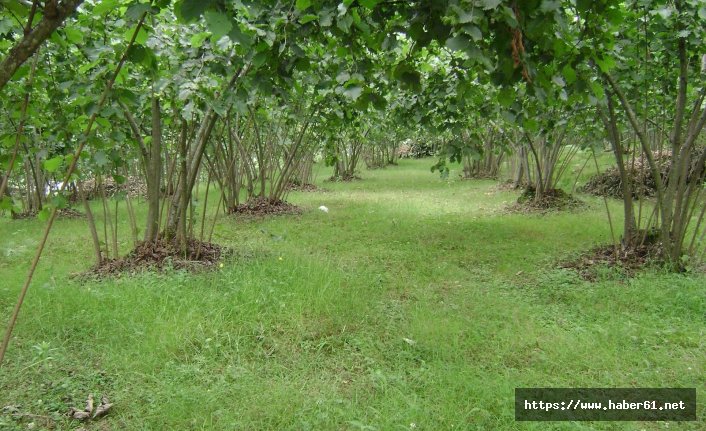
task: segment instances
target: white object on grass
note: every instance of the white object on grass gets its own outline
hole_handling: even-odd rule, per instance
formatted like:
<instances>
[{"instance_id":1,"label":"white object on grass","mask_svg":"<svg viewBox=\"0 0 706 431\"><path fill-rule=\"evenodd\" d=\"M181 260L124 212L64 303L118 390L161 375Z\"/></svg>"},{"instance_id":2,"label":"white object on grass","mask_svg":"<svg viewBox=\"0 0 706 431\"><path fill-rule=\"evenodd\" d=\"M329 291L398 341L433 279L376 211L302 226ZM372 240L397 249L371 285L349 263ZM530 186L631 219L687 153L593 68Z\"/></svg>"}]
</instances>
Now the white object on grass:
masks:
<instances>
[{"instance_id":1,"label":"white object on grass","mask_svg":"<svg viewBox=\"0 0 706 431\"><path fill-rule=\"evenodd\" d=\"M325 206L321 205L318 209L326 213L330 212L329 211L329 209Z\"/></svg>"}]
</instances>

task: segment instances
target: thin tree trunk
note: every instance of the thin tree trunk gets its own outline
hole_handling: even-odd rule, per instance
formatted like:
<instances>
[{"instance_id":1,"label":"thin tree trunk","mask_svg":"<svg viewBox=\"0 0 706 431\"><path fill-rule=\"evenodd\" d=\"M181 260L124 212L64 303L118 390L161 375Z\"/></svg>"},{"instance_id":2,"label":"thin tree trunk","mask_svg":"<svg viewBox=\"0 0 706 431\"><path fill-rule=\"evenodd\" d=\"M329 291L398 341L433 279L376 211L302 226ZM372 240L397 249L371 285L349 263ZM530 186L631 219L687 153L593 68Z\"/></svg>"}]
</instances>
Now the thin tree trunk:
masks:
<instances>
[{"instance_id":1,"label":"thin tree trunk","mask_svg":"<svg viewBox=\"0 0 706 431\"><path fill-rule=\"evenodd\" d=\"M87 201L80 179L77 184L79 195L84 207L91 235L94 252L94 255L96 259L96 266L100 266L103 260L101 251L100 242L98 235L94 217L88 201Z\"/></svg>"},{"instance_id":2,"label":"thin tree trunk","mask_svg":"<svg viewBox=\"0 0 706 431\"><path fill-rule=\"evenodd\" d=\"M155 94L152 99L152 140L150 144L150 153L148 167L148 211L145 237L145 241L150 242L154 242L158 239L160 224L160 202L162 161L161 157L162 145L161 116L160 103L158 98Z\"/></svg>"},{"instance_id":3,"label":"thin tree trunk","mask_svg":"<svg viewBox=\"0 0 706 431\"><path fill-rule=\"evenodd\" d=\"M621 189L623 197L624 219L623 244L627 247L632 246L637 238L635 230L635 220L632 195L633 189L632 184L632 180L624 164L624 156L612 98L610 94L607 93L608 112L607 116L599 107L598 113L609 135L611 145L614 153L619 174L621 178Z\"/></svg>"}]
</instances>

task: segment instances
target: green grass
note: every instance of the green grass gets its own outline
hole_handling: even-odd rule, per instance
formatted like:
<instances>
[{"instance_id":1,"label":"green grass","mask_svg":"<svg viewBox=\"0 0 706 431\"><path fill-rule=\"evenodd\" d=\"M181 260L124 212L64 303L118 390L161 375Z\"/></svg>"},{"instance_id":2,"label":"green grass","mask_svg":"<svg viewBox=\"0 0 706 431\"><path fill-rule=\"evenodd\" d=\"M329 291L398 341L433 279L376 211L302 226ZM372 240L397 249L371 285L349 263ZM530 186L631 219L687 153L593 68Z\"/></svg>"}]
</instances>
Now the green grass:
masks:
<instances>
[{"instance_id":1,"label":"green grass","mask_svg":"<svg viewBox=\"0 0 706 431\"><path fill-rule=\"evenodd\" d=\"M71 405L80 406L88 393L109 395L116 407L104 420L85 426L90 430L202 430L482 430L705 429L705 421L687 423L639 422L532 423L514 422L514 387L698 387L699 417L703 419L706 378L706 276L676 275L650 271L630 280L606 274L599 282L587 283L553 264L567 255L611 240L602 200L586 197L587 210L543 215L507 215L501 209L516 198L517 193L495 191L493 181L458 181L458 167L446 181L429 172L432 160L402 160L399 167L361 172L365 180L346 184L319 182L329 193L292 193L288 199L306 209L302 216L246 220L221 217L213 240L239 251L216 272L152 274L81 284L69 275L87 268L91 260L90 238L84 220L58 220L24 307L5 363L0 370L0 406L18 405L23 412L56 417L55 430L79 427L58 416ZM7 321L43 226L37 220L0 220L0 316ZM46 421L36 418L19 421L0 415L0 429L26 429L31 420L41 429ZM128 227L122 221L123 249L129 248ZM618 204L613 202L614 223L620 227ZM327 205L329 214L317 210L318 205Z\"/></svg>"}]
</instances>

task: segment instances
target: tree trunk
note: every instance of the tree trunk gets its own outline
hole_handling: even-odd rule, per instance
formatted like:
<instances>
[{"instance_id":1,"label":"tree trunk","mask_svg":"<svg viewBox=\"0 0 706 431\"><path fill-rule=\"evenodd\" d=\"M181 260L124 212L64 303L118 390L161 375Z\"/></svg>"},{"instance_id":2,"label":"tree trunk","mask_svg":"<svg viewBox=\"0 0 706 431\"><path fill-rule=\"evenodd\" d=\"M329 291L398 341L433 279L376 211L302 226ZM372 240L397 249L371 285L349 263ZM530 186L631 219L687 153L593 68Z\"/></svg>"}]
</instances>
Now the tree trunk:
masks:
<instances>
[{"instance_id":1,"label":"tree trunk","mask_svg":"<svg viewBox=\"0 0 706 431\"><path fill-rule=\"evenodd\" d=\"M634 245L637 240L635 216L634 213L632 192L633 194L632 179L626 169L624 162L624 156L614 108L614 104L610 93L606 92L607 97L608 111L608 115L599 108L599 115L606 128L608 135L616 160L618 170L621 180L621 189L623 197L624 217L623 244L626 248Z\"/></svg>"},{"instance_id":2,"label":"tree trunk","mask_svg":"<svg viewBox=\"0 0 706 431\"><path fill-rule=\"evenodd\" d=\"M147 175L148 193L148 212L146 226L145 236L144 240L148 242L155 242L159 237L160 214L161 176L162 169L161 146L162 135L161 128L161 116L160 103L158 98L155 94L152 99L152 140L150 145L149 160L147 166L148 171Z\"/></svg>"}]
</instances>

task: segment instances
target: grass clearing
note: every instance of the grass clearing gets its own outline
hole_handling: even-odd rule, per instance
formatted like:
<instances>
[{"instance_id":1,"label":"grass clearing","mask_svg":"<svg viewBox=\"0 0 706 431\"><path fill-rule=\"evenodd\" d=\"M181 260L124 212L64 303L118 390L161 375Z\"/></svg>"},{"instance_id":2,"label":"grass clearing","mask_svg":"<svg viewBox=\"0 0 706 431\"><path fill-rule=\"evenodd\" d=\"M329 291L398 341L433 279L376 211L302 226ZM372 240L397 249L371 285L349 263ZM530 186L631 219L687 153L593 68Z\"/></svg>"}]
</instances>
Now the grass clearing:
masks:
<instances>
[{"instance_id":1,"label":"grass clearing","mask_svg":"<svg viewBox=\"0 0 706 431\"><path fill-rule=\"evenodd\" d=\"M430 160L403 160L398 167L362 172L363 180L350 183L316 183L330 190L324 193L291 193L289 200L305 209L302 215L246 220L221 216L213 240L238 250L217 272L152 274L82 284L68 277L91 262L90 238L84 220L58 220L24 307L5 363L0 370L0 406L16 405L24 412L52 417L54 429L75 429L78 425L60 417L71 405L80 406L88 393L107 394L116 405L109 415L86 429L399 430L504 429L531 430L622 429L626 430L705 429L705 421L682 423L644 422L528 423L514 422L514 387L695 387L702 392L706 385L706 276L647 272L631 280L606 275L601 281L587 284L570 271L555 269L552 263L572 252L611 241L602 199L581 196L590 206L580 211L534 215L503 214L502 208L517 198L517 192L496 191L494 181L460 181L454 171L446 181L429 172ZM44 224L37 220L1 220L0 229L0 314L8 317ZM27 429L28 422L0 414L0 429ZM612 202L614 226L621 226L618 202ZM703 418L704 400L699 396L698 415ZM316 209L326 204L329 214Z\"/></svg>"}]
</instances>

